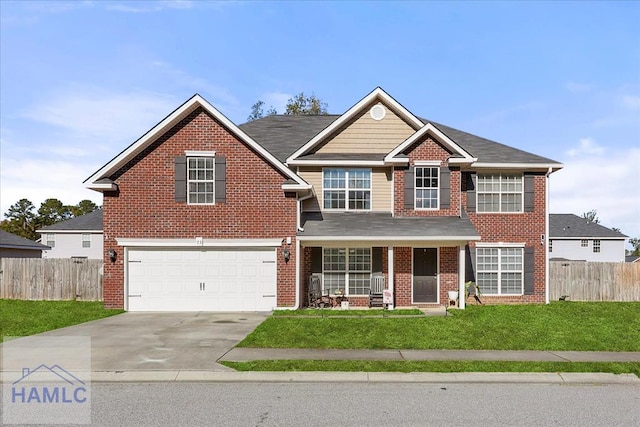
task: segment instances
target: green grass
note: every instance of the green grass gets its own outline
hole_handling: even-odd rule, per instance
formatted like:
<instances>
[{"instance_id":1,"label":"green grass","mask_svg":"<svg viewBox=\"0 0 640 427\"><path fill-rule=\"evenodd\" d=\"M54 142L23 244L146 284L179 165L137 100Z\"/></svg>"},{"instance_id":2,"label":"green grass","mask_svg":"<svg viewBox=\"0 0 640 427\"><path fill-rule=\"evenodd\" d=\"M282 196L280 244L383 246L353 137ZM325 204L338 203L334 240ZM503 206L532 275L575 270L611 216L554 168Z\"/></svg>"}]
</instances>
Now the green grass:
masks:
<instances>
[{"instance_id":1,"label":"green grass","mask_svg":"<svg viewBox=\"0 0 640 427\"><path fill-rule=\"evenodd\" d=\"M409 309L387 310L378 309L366 310L344 310L322 309L301 309L299 310L277 310L273 312L272 316L281 317L292 317L296 316L311 317L379 317L402 316L424 316L423 312L418 309Z\"/></svg>"},{"instance_id":2,"label":"green grass","mask_svg":"<svg viewBox=\"0 0 640 427\"><path fill-rule=\"evenodd\" d=\"M330 371L353 372L600 372L618 374L630 373L640 377L640 363L549 362L519 362L467 361L331 361L305 360L275 360L273 361L234 362L221 362L226 366L239 371Z\"/></svg>"},{"instance_id":3,"label":"green grass","mask_svg":"<svg viewBox=\"0 0 640 427\"><path fill-rule=\"evenodd\" d=\"M106 317L125 312L122 310L104 309L102 302L54 301L0 300L0 343L5 337L20 336L26 336Z\"/></svg>"},{"instance_id":4,"label":"green grass","mask_svg":"<svg viewBox=\"0 0 640 427\"><path fill-rule=\"evenodd\" d=\"M591 351L640 351L640 302L624 303L608 303L554 302L549 305L516 305L470 306L465 310L455 310L452 315L443 317L349 318L320 317L316 318L271 316L237 346L242 347L291 348L394 349L457 349Z\"/></svg>"}]
</instances>

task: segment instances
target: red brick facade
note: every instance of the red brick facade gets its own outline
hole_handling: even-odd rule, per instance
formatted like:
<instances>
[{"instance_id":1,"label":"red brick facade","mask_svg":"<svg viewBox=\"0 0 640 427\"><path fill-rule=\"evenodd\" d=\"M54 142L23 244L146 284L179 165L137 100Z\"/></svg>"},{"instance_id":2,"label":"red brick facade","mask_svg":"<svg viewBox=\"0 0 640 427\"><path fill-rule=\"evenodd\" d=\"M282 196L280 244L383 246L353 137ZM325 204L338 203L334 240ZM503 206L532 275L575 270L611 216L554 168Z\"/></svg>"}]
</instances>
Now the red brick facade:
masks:
<instances>
[{"instance_id":1,"label":"red brick facade","mask_svg":"<svg viewBox=\"0 0 640 427\"><path fill-rule=\"evenodd\" d=\"M106 307L124 307L124 265L123 248L117 245L116 238L183 238L194 239L198 237L214 239L244 238L248 239L292 237L291 260L285 264L281 255L277 257L278 266L277 305L292 306L295 302L295 272L296 200L295 193L285 193L280 186L288 179L236 137L200 107L138 155L112 177L120 190L116 193L104 193L104 302ZM185 156L185 151L215 151L216 156L226 156L226 202L213 205L191 205L175 202L174 157ZM115 248L119 256L114 264L108 259L107 250ZM280 255L284 246L278 249Z\"/></svg>"}]
</instances>

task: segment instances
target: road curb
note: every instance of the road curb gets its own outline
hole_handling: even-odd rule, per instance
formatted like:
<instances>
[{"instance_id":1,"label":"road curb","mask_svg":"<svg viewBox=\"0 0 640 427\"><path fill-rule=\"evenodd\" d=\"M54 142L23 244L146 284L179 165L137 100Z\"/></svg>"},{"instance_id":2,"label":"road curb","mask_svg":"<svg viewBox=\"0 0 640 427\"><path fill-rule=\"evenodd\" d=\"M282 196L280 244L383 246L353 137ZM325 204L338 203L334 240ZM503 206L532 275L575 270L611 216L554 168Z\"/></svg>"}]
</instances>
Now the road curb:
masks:
<instances>
[{"instance_id":1,"label":"road curb","mask_svg":"<svg viewBox=\"0 0 640 427\"><path fill-rule=\"evenodd\" d=\"M632 374L588 373L499 373L477 372L451 373L406 373L384 372L227 372L176 370L174 371L106 371L92 372L91 381L95 383L120 383L177 382L209 382L213 383L234 382L251 382L292 383L315 382L402 383L533 383L556 384L623 384L640 386L640 378Z\"/></svg>"}]
</instances>

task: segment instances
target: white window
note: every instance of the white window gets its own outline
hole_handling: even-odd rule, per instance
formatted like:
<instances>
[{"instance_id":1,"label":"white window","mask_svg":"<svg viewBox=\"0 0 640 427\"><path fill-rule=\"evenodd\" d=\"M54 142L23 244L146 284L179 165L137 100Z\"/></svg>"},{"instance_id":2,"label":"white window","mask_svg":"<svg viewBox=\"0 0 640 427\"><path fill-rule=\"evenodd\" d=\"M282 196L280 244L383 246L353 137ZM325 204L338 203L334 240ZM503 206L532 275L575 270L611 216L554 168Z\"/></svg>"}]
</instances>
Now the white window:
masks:
<instances>
[{"instance_id":1,"label":"white window","mask_svg":"<svg viewBox=\"0 0 640 427\"><path fill-rule=\"evenodd\" d=\"M549 240L549 252L552 252L553 250L553 240Z\"/></svg>"},{"instance_id":2,"label":"white window","mask_svg":"<svg viewBox=\"0 0 640 427\"><path fill-rule=\"evenodd\" d=\"M588 240L586 239L582 239L581 242L581 247L588 247Z\"/></svg>"},{"instance_id":3,"label":"white window","mask_svg":"<svg viewBox=\"0 0 640 427\"><path fill-rule=\"evenodd\" d=\"M48 246L52 248L55 247L55 234L46 234L46 246Z\"/></svg>"},{"instance_id":4,"label":"white window","mask_svg":"<svg viewBox=\"0 0 640 427\"><path fill-rule=\"evenodd\" d=\"M523 295L523 248L515 247L506 247L502 248L476 248L476 280L481 293L489 295Z\"/></svg>"},{"instance_id":5,"label":"white window","mask_svg":"<svg viewBox=\"0 0 640 427\"><path fill-rule=\"evenodd\" d=\"M479 174L477 180L477 212L523 212L523 178L521 174L498 174Z\"/></svg>"},{"instance_id":6,"label":"white window","mask_svg":"<svg viewBox=\"0 0 640 427\"><path fill-rule=\"evenodd\" d=\"M323 248L323 285L325 290L332 294L343 292L346 295L362 295L367 294L370 286L371 270L371 248Z\"/></svg>"},{"instance_id":7,"label":"white window","mask_svg":"<svg viewBox=\"0 0 640 427\"><path fill-rule=\"evenodd\" d=\"M187 157L187 176L188 204L213 204L215 199L214 194L215 185L214 162L214 157Z\"/></svg>"},{"instance_id":8,"label":"white window","mask_svg":"<svg viewBox=\"0 0 640 427\"><path fill-rule=\"evenodd\" d=\"M371 210L371 169L349 169L327 168L323 170L323 191L324 209L349 210Z\"/></svg>"},{"instance_id":9,"label":"white window","mask_svg":"<svg viewBox=\"0 0 640 427\"><path fill-rule=\"evenodd\" d=\"M438 209L439 189L439 167L415 167L415 209Z\"/></svg>"},{"instance_id":10,"label":"white window","mask_svg":"<svg viewBox=\"0 0 640 427\"><path fill-rule=\"evenodd\" d=\"M600 253L600 240L594 240L593 243L593 252L596 253Z\"/></svg>"},{"instance_id":11,"label":"white window","mask_svg":"<svg viewBox=\"0 0 640 427\"><path fill-rule=\"evenodd\" d=\"M85 248L90 248L91 246L91 235L88 233L83 233L82 236L82 247Z\"/></svg>"}]
</instances>

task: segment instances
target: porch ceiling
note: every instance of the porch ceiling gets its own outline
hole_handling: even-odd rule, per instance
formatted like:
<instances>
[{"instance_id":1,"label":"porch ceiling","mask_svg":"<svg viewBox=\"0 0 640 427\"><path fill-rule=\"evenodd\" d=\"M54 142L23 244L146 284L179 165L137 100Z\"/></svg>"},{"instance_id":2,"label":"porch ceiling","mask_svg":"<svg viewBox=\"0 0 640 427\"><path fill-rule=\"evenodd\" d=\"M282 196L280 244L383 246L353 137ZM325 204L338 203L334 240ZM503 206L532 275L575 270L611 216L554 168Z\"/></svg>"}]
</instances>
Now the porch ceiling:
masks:
<instances>
[{"instance_id":1,"label":"porch ceiling","mask_svg":"<svg viewBox=\"0 0 640 427\"><path fill-rule=\"evenodd\" d=\"M434 242L453 244L458 244L472 240L480 240L480 235L468 218L450 217L394 217L389 213L367 212L314 212L302 214L302 226L304 231L298 232L298 240L303 241L354 241L363 240L367 241L406 242Z\"/></svg>"}]
</instances>

